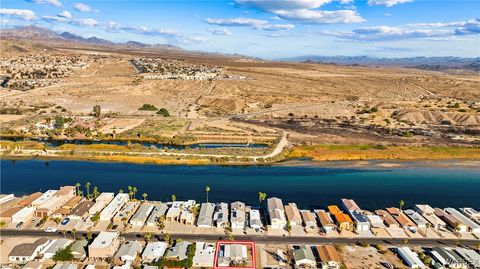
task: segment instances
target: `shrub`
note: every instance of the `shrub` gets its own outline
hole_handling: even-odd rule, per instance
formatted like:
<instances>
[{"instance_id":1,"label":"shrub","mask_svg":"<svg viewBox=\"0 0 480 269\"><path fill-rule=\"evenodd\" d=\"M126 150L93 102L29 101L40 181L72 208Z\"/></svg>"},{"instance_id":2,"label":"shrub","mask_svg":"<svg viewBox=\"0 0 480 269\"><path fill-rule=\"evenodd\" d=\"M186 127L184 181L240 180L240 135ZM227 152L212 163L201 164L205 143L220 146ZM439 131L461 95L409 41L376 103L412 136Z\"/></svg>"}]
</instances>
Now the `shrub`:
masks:
<instances>
[{"instance_id":1,"label":"shrub","mask_svg":"<svg viewBox=\"0 0 480 269\"><path fill-rule=\"evenodd\" d=\"M155 105L149 104L143 104L142 107L141 106L138 110L152 111L156 111L159 109L154 106Z\"/></svg>"},{"instance_id":2,"label":"shrub","mask_svg":"<svg viewBox=\"0 0 480 269\"><path fill-rule=\"evenodd\" d=\"M68 261L73 260L73 255L71 251L71 246L67 246L66 248L57 250L53 257L53 260L56 261Z\"/></svg>"},{"instance_id":3,"label":"shrub","mask_svg":"<svg viewBox=\"0 0 480 269\"><path fill-rule=\"evenodd\" d=\"M169 117L170 115L168 110L164 108L160 108L157 112L156 114L166 117Z\"/></svg>"}]
</instances>

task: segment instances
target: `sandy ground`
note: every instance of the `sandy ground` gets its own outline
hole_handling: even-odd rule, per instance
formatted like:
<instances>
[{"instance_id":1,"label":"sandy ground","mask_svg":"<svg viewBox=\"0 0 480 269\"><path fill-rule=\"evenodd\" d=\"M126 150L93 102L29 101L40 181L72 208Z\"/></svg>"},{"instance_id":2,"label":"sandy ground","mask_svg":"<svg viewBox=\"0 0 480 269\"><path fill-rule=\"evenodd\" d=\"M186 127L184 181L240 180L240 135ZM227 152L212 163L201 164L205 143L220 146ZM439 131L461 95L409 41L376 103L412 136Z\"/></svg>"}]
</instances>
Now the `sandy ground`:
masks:
<instances>
[{"instance_id":1,"label":"sandy ground","mask_svg":"<svg viewBox=\"0 0 480 269\"><path fill-rule=\"evenodd\" d=\"M347 268L364 269L377 269L384 268L381 264L381 262L387 262L395 266L395 268L406 268L398 258L394 256L390 251L385 254L380 253L373 247L349 246L342 246L341 249L340 254Z\"/></svg>"}]
</instances>

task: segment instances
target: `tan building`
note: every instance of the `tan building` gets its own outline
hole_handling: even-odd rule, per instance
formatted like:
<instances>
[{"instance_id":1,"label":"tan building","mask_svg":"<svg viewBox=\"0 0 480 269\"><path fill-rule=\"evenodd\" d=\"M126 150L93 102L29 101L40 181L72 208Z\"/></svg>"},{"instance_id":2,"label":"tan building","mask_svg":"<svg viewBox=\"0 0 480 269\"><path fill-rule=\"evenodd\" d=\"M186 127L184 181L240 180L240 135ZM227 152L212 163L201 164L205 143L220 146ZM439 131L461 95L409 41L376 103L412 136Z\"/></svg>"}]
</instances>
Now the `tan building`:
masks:
<instances>
[{"instance_id":1,"label":"tan building","mask_svg":"<svg viewBox=\"0 0 480 269\"><path fill-rule=\"evenodd\" d=\"M36 192L22 199L18 204L18 206L22 207L31 206L33 201L34 201L39 198L43 194L40 192Z\"/></svg>"},{"instance_id":2,"label":"tan building","mask_svg":"<svg viewBox=\"0 0 480 269\"><path fill-rule=\"evenodd\" d=\"M316 212L319 222L323 231L326 232L334 230L336 226L331 218L328 214L328 213L323 210L320 210Z\"/></svg>"},{"instance_id":3,"label":"tan building","mask_svg":"<svg viewBox=\"0 0 480 269\"><path fill-rule=\"evenodd\" d=\"M70 213L72 209L78 205L83 199L83 197L79 196L75 196L70 199L58 209L54 212L52 216L55 218L56 217L61 218L66 216Z\"/></svg>"},{"instance_id":4,"label":"tan building","mask_svg":"<svg viewBox=\"0 0 480 269\"><path fill-rule=\"evenodd\" d=\"M100 232L100 233L90 245L89 244L88 250L89 258L98 259L103 259L112 258L119 247L120 243L119 232Z\"/></svg>"},{"instance_id":5,"label":"tan building","mask_svg":"<svg viewBox=\"0 0 480 269\"><path fill-rule=\"evenodd\" d=\"M391 214L400 225L400 227L404 228L411 227L416 227L415 223L412 222L401 210L397 208L391 207L392 208L387 208L388 213Z\"/></svg>"},{"instance_id":6,"label":"tan building","mask_svg":"<svg viewBox=\"0 0 480 269\"><path fill-rule=\"evenodd\" d=\"M331 245L321 245L323 246L318 246L316 247L316 251L320 261L319 268L324 269L333 269L340 268L342 261L336 249Z\"/></svg>"},{"instance_id":7,"label":"tan building","mask_svg":"<svg viewBox=\"0 0 480 269\"><path fill-rule=\"evenodd\" d=\"M398 223L387 211L383 210L376 210L375 213L376 215L380 216L386 226L390 228L399 228L399 224Z\"/></svg>"},{"instance_id":8,"label":"tan building","mask_svg":"<svg viewBox=\"0 0 480 269\"><path fill-rule=\"evenodd\" d=\"M39 205L36 211L36 216L39 217L43 217L52 215L55 211L59 209L69 200L75 196L76 187L72 186L63 186L60 190L56 192L48 199L43 203Z\"/></svg>"},{"instance_id":9,"label":"tan building","mask_svg":"<svg viewBox=\"0 0 480 269\"><path fill-rule=\"evenodd\" d=\"M291 226L301 226L302 224L302 220L300 212L298 209L297 205L294 203L289 203L289 204L285 206L285 212L287 219L290 223Z\"/></svg>"}]
</instances>

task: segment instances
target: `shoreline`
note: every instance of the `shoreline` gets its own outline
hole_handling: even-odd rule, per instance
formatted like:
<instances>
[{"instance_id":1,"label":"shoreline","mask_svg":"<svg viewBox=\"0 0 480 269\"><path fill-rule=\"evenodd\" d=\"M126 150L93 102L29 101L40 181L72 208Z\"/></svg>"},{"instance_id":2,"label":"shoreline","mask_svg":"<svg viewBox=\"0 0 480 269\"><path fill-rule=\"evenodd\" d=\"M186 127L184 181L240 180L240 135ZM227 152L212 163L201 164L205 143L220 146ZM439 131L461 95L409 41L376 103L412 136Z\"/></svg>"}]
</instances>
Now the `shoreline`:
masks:
<instances>
[{"instance_id":1,"label":"shoreline","mask_svg":"<svg viewBox=\"0 0 480 269\"><path fill-rule=\"evenodd\" d=\"M21 156L1 155L0 160L11 161L58 161L90 162L101 163L107 163L166 166L172 165L177 166L221 166L236 167L259 166L309 166L331 168L342 168L365 169L369 168L382 169L389 169L412 168L426 166L434 168L446 168L477 169L480 165L480 158L460 158L428 159L375 159L361 160L357 159L345 160L326 160L318 161L306 158L288 158L280 161L265 163L225 162L227 163L213 162L207 159L173 159L151 158L128 156L94 156L90 157L84 156Z\"/></svg>"},{"instance_id":2,"label":"shoreline","mask_svg":"<svg viewBox=\"0 0 480 269\"><path fill-rule=\"evenodd\" d=\"M399 164L387 164L392 162L419 161L423 162L432 161L458 160L469 161L480 160L480 147L473 146L469 147L447 146L400 146L394 145L390 146L359 144L349 144L345 145L331 144L308 146L278 147L271 153L267 155L259 155L255 156L251 153L244 155L249 150L243 152L233 151L229 155L213 150L205 152L173 151L152 151L141 148L132 148L125 146L103 144L97 145L64 145L56 149L46 148L44 144L37 142L9 142L1 141L0 146L0 158L16 160L27 159L52 160L66 160L110 162L163 165L207 165L248 166L283 165L301 160L308 160L313 164L329 165L333 162L356 162L360 165L364 162L376 162L381 161L384 168L392 168Z\"/></svg>"}]
</instances>

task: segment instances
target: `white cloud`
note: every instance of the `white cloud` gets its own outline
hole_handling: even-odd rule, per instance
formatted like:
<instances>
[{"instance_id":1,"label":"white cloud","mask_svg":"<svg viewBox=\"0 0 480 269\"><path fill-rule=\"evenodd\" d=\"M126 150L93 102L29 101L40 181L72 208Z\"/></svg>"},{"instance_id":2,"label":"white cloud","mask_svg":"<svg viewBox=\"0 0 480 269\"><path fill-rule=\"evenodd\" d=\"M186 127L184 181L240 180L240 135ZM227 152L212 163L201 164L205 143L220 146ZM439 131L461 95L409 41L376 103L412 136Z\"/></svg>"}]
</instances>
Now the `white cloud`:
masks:
<instances>
[{"instance_id":1,"label":"white cloud","mask_svg":"<svg viewBox=\"0 0 480 269\"><path fill-rule=\"evenodd\" d=\"M30 10L24 9L11 9L1 8L0 10L0 14L3 15L9 16L24 20L35 20L36 18L36 16L34 12Z\"/></svg>"},{"instance_id":2,"label":"white cloud","mask_svg":"<svg viewBox=\"0 0 480 269\"><path fill-rule=\"evenodd\" d=\"M215 35L226 35L224 36L232 35L232 31L231 33L228 29L224 28L218 28L216 29L208 29L208 31Z\"/></svg>"},{"instance_id":3,"label":"white cloud","mask_svg":"<svg viewBox=\"0 0 480 269\"><path fill-rule=\"evenodd\" d=\"M277 15L283 19L287 20L291 20L301 22L315 24L322 24L345 23L358 23L366 21L355 11L353 10L346 10L326 11L316 10L300 9L302 10L285 11L287 10L277 11Z\"/></svg>"},{"instance_id":4,"label":"white cloud","mask_svg":"<svg viewBox=\"0 0 480 269\"><path fill-rule=\"evenodd\" d=\"M312 9L317 8L327 3L333 2L331 0L236 0L235 2L240 5L250 7L261 9L266 11L287 10L308 9Z\"/></svg>"},{"instance_id":5,"label":"white cloud","mask_svg":"<svg viewBox=\"0 0 480 269\"><path fill-rule=\"evenodd\" d=\"M75 3L73 7L74 7L74 9L80 12L97 12L99 11L95 10L88 5L83 3L82 3L78 2L80 3Z\"/></svg>"},{"instance_id":6,"label":"white cloud","mask_svg":"<svg viewBox=\"0 0 480 269\"><path fill-rule=\"evenodd\" d=\"M49 22L56 22L67 23L72 25L81 26L98 26L99 22L94 19L89 18L83 19L72 19L72 17L70 13L70 18L66 17L65 14L60 13L62 14L60 14L56 16L46 16L42 17L43 20Z\"/></svg>"},{"instance_id":7,"label":"white cloud","mask_svg":"<svg viewBox=\"0 0 480 269\"><path fill-rule=\"evenodd\" d=\"M143 35L154 36L158 36L166 38L170 43L177 44L184 44L186 45L194 43L204 42L207 40L203 37L194 35L189 35L183 34L171 29L157 28L151 28L144 26L124 26L116 22L110 21L105 23L96 25L108 32L119 33L125 32Z\"/></svg>"},{"instance_id":8,"label":"white cloud","mask_svg":"<svg viewBox=\"0 0 480 269\"><path fill-rule=\"evenodd\" d=\"M344 5L352 3L354 0L235 0L235 2L241 6L256 8L276 15L282 19L296 21L301 23L312 24L350 23L357 23L366 21L355 11L345 8L341 10L325 11L317 9L323 5L335 1L337 1ZM406 1L404 0L396 0L399 1Z\"/></svg>"},{"instance_id":9,"label":"white cloud","mask_svg":"<svg viewBox=\"0 0 480 269\"><path fill-rule=\"evenodd\" d=\"M68 18L66 19L71 19L72 17L71 13L66 10L58 14L59 17Z\"/></svg>"},{"instance_id":10,"label":"white cloud","mask_svg":"<svg viewBox=\"0 0 480 269\"><path fill-rule=\"evenodd\" d=\"M205 19L205 22L212 25L225 26L239 26L250 27L259 30L266 30L273 31L288 30L293 29L295 26L291 24L272 24L265 20L261 20L248 18L244 18L240 17L241 18L221 19L215 19L209 18Z\"/></svg>"},{"instance_id":11,"label":"white cloud","mask_svg":"<svg viewBox=\"0 0 480 269\"><path fill-rule=\"evenodd\" d=\"M360 28L349 31L341 31L337 32L329 31L321 31L319 34L333 36L342 39L356 40L361 41L387 41L413 39L438 40L442 40L451 39L459 36L472 35L476 35L480 34L480 19L472 19L467 21L444 23L425 23L411 24L393 27L391 26L377 26Z\"/></svg>"},{"instance_id":12,"label":"white cloud","mask_svg":"<svg viewBox=\"0 0 480 269\"><path fill-rule=\"evenodd\" d=\"M368 0L368 5L381 5L389 7L399 4L408 3L408 2L412 2L415 0Z\"/></svg>"},{"instance_id":13,"label":"white cloud","mask_svg":"<svg viewBox=\"0 0 480 269\"><path fill-rule=\"evenodd\" d=\"M61 2L58 0L28 0L29 2L33 2L37 4L49 4L54 6L59 7L63 6Z\"/></svg>"},{"instance_id":14,"label":"white cloud","mask_svg":"<svg viewBox=\"0 0 480 269\"><path fill-rule=\"evenodd\" d=\"M88 18L86 19L84 19L72 20L71 23L72 24L80 26L95 26L99 23L94 19Z\"/></svg>"},{"instance_id":15,"label":"white cloud","mask_svg":"<svg viewBox=\"0 0 480 269\"><path fill-rule=\"evenodd\" d=\"M56 22L69 23L71 20L67 18L59 16L45 16L41 18L44 20L50 22Z\"/></svg>"}]
</instances>

